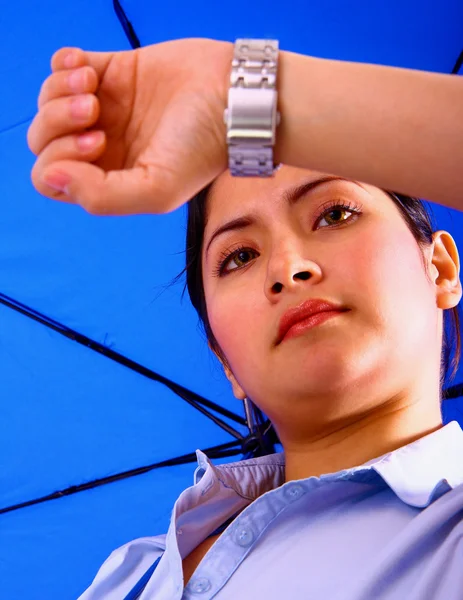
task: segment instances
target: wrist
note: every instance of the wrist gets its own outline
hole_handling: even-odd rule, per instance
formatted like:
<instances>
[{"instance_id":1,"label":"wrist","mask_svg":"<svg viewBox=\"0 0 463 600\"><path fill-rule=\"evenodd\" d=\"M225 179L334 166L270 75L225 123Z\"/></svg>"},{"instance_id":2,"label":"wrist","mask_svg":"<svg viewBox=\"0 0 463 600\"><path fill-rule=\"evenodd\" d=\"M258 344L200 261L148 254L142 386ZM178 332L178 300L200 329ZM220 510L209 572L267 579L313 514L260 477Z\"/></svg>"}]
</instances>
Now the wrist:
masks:
<instances>
[{"instance_id":1,"label":"wrist","mask_svg":"<svg viewBox=\"0 0 463 600\"><path fill-rule=\"evenodd\" d=\"M219 129L218 129L220 137L223 140L225 152L224 159L224 170L228 169L228 148L226 140L227 138L227 126L224 120L224 113L228 106L228 97L230 85L230 80L232 68L232 63L234 55L234 43L221 41L217 47L218 71L218 78L217 76L218 86L217 104L218 110L216 116Z\"/></svg>"},{"instance_id":2,"label":"wrist","mask_svg":"<svg viewBox=\"0 0 463 600\"><path fill-rule=\"evenodd\" d=\"M319 59L287 51L280 50L279 59L279 68L277 88L278 92L278 110L281 115L281 121L276 131L276 137L274 149L274 159L276 164L281 163L294 166L304 166L299 164L301 159L296 150L296 142L300 128L307 126L307 121L310 114L310 106L304 106L303 114L297 114L301 106L299 99L302 93L303 78L307 78L307 71L312 63L314 63ZM306 143L310 143L308 137Z\"/></svg>"}]
</instances>

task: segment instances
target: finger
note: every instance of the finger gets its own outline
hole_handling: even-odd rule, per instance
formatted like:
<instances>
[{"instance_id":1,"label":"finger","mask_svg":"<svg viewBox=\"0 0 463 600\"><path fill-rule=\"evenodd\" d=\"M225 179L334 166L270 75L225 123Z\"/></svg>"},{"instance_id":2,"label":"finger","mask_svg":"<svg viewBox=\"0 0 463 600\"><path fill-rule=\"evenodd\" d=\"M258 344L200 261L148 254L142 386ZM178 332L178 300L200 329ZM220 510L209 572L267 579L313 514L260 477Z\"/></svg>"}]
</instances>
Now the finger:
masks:
<instances>
[{"instance_id":1,"label":"finger","mask_svg":"<svg viewBox=\"0 0 463 600\"><path fill-rule=\"evenodd\" d=\"M54 99L46 103L33 120L27 132L27 140L30 150L37 155L54 139L72 133L82 132L96 123L100 114L100 103L93 93Z\"/></svg>"},{"instance_id":2,"label":"finger","mask_svg":"<svg viewBox=\"0 0 463 600\"><path fill-rule=\"evenodd\" d=\"M85 57L85 51L77 47L62 47L52 55L51 62L51 68L53 72L61 70L77 68L89 64Z\"/></svg>"},{"instance_id":3,"label":"finger","mask_svg":"<svg viewBox=\"0 0 463 600\"><path fill-rule=\"evenodd\" d=\"M75 69L55 72L47 78L42 85L38 99L38 110L40 111L47 102L60 97L78 94L95 93L98 87L98 77L94 69L88 65Z\"/></svg>"},{"instance_id":4,"label":"finger","mask_svg":"<svg viewBox=\"0 0 463 600\"><path fill-rule=\"evenodd\" d=\"M115 216L137 214L151 214L168 213L182 205L185 201L201 190L201 186L191 189L188 178L185 188L179 183L180 177L169 176L167 169L150 166L106 172L95 165L84 162L68 161L59 161L47 168L43 176L49 182L53 180L64 193L56 198L80 204L90 214L102 216ZM53 175L58 175L56 180Z\"/></svg>"},{"instance_id":5,"label":"finger","mask_svg":"<svg viewBox=\"0 0 463 600\"><path fill-rule=\"evenodd\" d=\"M72 160L92 162L96 160L103 154L106 149L106 134L102 131L93 131L78 135L71 135L62 137L52 141L43 151L35 163L31 172L31 177L33 185L38 192L47 197L56 198L57 191L45 184L43 180L43 175L46 169L52 164L60 160Z\"/></svg>"},{"instance_id":6,"label":"finger","mask_svg":"<svg viewBox=\"0 0 463 600\"><path fill-rule=\"evenodd\" d=\"M53 54L51 61L51 67L54 72L67 69L71 69L88 65L95 69L99 82L102 78L116 52L89 52L77 47L63 47ZM129 53L133 51L123 51L116 54Z\"/></svg>"}]
</instances>

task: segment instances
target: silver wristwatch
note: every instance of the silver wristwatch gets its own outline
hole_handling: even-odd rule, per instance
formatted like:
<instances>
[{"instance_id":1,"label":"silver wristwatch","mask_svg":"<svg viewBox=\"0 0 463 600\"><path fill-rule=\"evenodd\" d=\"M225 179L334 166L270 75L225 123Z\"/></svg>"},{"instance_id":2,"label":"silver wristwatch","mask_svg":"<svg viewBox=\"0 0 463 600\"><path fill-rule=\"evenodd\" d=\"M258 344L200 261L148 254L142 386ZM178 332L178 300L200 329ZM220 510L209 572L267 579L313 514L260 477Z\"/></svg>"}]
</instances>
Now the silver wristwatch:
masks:
<instances>
[{"instance_id":1,"label":"silver wristwatch","mask_svg":"<svg viewBox=\"0 0 463 600\"><path fill-rule=\"evenodd\" d=\"M280 122L280 114L277 110L277 94L276 87L278 56L278 40L252 39L237 39L235 43L228 99L228 107L224 112L224 121L227 126L227 139L230 171L232 176L254 176L271 177L281 165L275 166L273 160L273 147L275 143L275 131Z\"/></svg>"}]
</instances>

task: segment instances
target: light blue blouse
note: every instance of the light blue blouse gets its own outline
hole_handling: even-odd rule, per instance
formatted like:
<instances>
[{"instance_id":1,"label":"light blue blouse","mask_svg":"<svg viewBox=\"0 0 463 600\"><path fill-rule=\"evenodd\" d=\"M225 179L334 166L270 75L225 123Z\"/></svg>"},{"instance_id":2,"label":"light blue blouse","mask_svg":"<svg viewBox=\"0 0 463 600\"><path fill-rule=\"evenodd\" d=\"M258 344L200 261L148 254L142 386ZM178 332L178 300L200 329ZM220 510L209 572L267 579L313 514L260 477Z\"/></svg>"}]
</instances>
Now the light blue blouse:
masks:
<instances>
[{"instance_id":1,"label":"light blue blouse","mask_svg":"<svg viewBox=\"0 0 463 600\"><path fill-rule=\"evenodd\" d=\"M167 534L136 539L115 550L101 567L92 583L78 600L123 600L158 557L163 556L140 596L140 600L246 600L256 598L270 600L292 599L365 600L463 600L463 431L455 420L440 429L408 445L358 466L333 473L284 483L285 452L239 462L215 466L202 451L196 450L198 465L194 473L194 485L183 491L175 503ZM236 513L239 513L206 554L185 588L183 584L182 561L198 544Z\"/></svg>"}]
</instances>

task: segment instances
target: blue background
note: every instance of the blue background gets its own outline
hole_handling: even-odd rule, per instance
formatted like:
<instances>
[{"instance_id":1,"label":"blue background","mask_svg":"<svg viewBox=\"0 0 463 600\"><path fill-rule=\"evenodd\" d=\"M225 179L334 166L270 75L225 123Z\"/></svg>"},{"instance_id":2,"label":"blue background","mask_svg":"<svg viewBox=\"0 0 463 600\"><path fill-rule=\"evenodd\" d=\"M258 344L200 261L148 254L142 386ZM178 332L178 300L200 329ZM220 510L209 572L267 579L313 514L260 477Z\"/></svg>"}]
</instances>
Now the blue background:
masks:
<instances>
[{"instance_id":1,"label":"blue background","mask_svg":"<svg viewBox=\"0 0 463 600\"><path fill-rule=\"evenodd\" d=\"M170 280L183 269L186 207L162 216L101 217L89 215L80 207L52 201L39 195L31 185L30 174L35 158L26 145L26 131L36 113L39 88L50 73L50 58L61 46L78 46L88 50L125 50L131 48L110 1L80 0L72 4L54 0L37 3L21 0L0 6L0 88L0 292L241 415L243 405L234 398L218 362L208 349L187 295L181 301L182 283L166 288ZM119 472L230 441L228 435L167 388L71 340L0 303L0 509ZM323 57L450 73L463 46L463 5L458 0L366 2L320 1L255 2L238 5L208 1L164 3L128 0L120 2L143 45L184 37L207 37L232 41L237 37L278 38L282 49ZM70 496L0 514L0 597L33 600L72 600L82 593L112 550L134 538L166 532L175 499L184 488L193 484L194 464L161 469ZM448 229L463 249L463 214L433 204L438 228ZM461 400L447 402L443 418L462 421ZM463 381L461 368L454 382ZM232 424L244 434L246 428Z\"/></svg>"}]
</instances>

